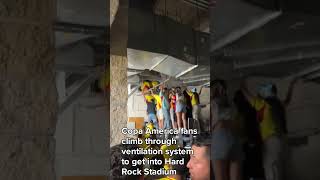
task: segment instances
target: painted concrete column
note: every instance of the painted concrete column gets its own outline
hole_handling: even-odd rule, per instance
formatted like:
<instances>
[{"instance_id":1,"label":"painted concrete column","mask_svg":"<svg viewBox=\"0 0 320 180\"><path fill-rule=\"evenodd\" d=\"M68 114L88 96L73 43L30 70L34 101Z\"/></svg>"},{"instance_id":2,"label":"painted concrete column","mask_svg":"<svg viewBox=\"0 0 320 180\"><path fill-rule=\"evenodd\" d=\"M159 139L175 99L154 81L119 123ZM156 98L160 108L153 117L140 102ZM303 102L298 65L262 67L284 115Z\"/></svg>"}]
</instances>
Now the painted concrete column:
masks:
<instances>
[{"instance_id":1,"label":"painted concrete column","mask_svg":"<svg viewBox=\"0 0 320 180\"><path fill-rule=\"evenodd\" d=\"M110 115L110 145L112 146L120 143L120 142L125 136L121 132L122 128L127 126L127 119L128 121L127 110L128 89L127 80L127 72L128 62L127 57L111 55L110 58Z\"/></svg>"},{"instance_id":2,"label":"painted concrete column","mask_svg":"<svg viewBox=\"0 0 320 180\"><path fill-rule=\"evenodd\" d=\"M33 0L13 1L1 0L0 3L0 143L0 180L55 180L54 162L55 152L55 141L53 136L55 129L57 118L57 93L55 80L54 63L55 50L54 43L53 21L56 16L56 11L55 0Z\"/></svg>"},{"instance_id":3,"label":"painted concrete column","mask_svg":"<svg viewBox=\"0 0 320 180\"><path fill-rule=\"evenodd\" d=\"M116 14L118 10L119 4L119 0L110 0L110 26L111 26L115 18Z\"/></svg>"}]
</instances>

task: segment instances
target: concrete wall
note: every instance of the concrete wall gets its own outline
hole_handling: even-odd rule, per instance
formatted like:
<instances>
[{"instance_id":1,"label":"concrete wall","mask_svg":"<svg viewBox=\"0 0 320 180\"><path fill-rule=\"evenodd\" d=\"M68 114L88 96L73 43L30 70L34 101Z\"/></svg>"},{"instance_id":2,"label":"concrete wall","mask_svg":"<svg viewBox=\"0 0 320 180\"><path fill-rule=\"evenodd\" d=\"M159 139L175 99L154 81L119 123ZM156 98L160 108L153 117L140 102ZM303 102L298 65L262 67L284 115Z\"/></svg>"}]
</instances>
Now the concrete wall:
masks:
<instances>
[{"instance_id":1,"label":"concrete wall","mask_svg":"<svg viewBox=\"0 0 320 180\"><path fill-rule=\"evenodd\" d=\"M320 103L320 98L319 94L320 90L320 84L298 82L294 91L292 100L291 104L287 107L287 121L288 131L291 132L304 130L304 131L310 128L320 128L320 120L319 122L320 113L319 109ZM320 179L319 165L320 157L317 152L320 152L320 134L314 136L310 136L308 144L302 146L298 146L290 147L290 153L287 166L289 175L288 179L297 180L311 180ZM280 98L283 99L285 98L289 82L288 80L271 79L261 78L249 78L249 84L250 88L254 91L257 84L261 82L267 81L271 81L275 82L278 88ZM233 82L229 82L229 87L230 89L229 94L232 95L235 90L240 86L238 80Z\"/></svg>"},{"instance_id":2,"label":"concrete wall","mask_svg":"<svg viewBox=\"0 0 320 180\"><path fill-rule=\"evenodd\" d=\"M105 172L106 164L106 146L107 131L106 127L107 119L107 109L102 95L91 95L87 93L78 99L63 112L59 117L55 136L56 140L56 164L57 180L61 180L61 176L103 176L107 173Z\"/></svg>"},{"instance_id":3,"label":"concrete wall","mask_svg":"<svg viewBox=\"0 0 320 180\"><path fill-rule=\"evenodd\" d=\"M110 68L111 72L110 77L110 130L110 145L112 146L119 143L125 136L121 133L121 129L127 125L128 116L127 115L127 100L128 96L127 83L127 73L128 61L126 57L120 56L110 56Z\"/></svg>"},{"instance_id":4,"label":"concrete wall","mask_svg":"<svg viewBox=\"0 0 320 180\"><path fill-rule=\"evenodd\" d=\"M144 117L146 122L147 120L147 116L146 111L147 107L143 97L141 93L137 91L128 98L128 104L127 102L128 112L128 117Z\"/></svg>"}]
</instances>

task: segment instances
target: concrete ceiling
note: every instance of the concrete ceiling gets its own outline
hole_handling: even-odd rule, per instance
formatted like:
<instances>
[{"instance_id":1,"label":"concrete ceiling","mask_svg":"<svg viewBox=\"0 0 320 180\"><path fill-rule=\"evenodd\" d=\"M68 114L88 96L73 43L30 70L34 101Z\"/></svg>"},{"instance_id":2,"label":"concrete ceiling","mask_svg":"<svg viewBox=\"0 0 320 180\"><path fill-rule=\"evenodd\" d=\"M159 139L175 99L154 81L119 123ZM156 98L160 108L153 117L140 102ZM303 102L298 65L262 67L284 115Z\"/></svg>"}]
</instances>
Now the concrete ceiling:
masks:
<instances>
[{"instance_id":1,"label":"concrete ceiling","mask_svg":"<svg viewBox=\"0 0 320 180\"><path fill-rule=\"evenodd\" d=\"M147 7L152 12L159 15L164 15L177 22L203 32L209 32L209 14L208 7L203 7L203 5L208 6L208 2L203 0L201 7L196 5L196 0L188 0L188 2L184 0L171 1L156 0L158 1L145 1L141 0L141 4L145 4L143 8ZM59 22L70 23L81 26L90 26L87 28L102 28L107 26L109 20L105 14L107 11L107 1L99 0L93 0L89 3L84 0L58 0L57 5L57 21ZM85 58L81 58L81 63L76 60L68 60L68 58L74 58L78 47L71 44L82 43L82 46L88 43L88 39L101 39L99 34L94 33L66 32L60 30L56 32L56 47L64 51L58 51L58 54L57 62L59 67L68 66L68 69L74 69L71 66L94 66L95 61L92 54L94 51L90 50L90 46L86 46L86 51L81 52L81 57L87 57ZM118 6L118 10L110 30L110 53L114 55L127 56L128 26L128 16L129 0L120 0ZM160 75L169 75L174 76L190 68L190 66L194 66L194 64L177 59L172 56L154 69L160 73ZM209 71L208 63L205 65L200 65L202 70L198 69L198 68L186 74L186 76L195 76L200 75L197 73L203 73L208 74L203 70ZM179 70L164 68L167 67L166 63L173 64L181 61L180 65L170 66L168 67L177 67ZM139 61L132 66L135 67L139 65ZM139 52L131 56L132 57L138 56ZM132 76L138 73L128 73ZM136 3L137 1L132 1L129 3ZM166 9L168 13L162 13ZM85 53L90 51L86 56ZM101 45L105 47L105 43ZM84 62L86 58L88 61ZM204 58L200 58L202 61ZM129 63L135 63L130 61ZM152 54L153 52L148 53Z\"/></svg>"},{"instance_id":2,"label":"concrete ceiling","mask_svg":"<svg viewBox=\"0 0 320 180\"><path fill-rule=\"evenodd\" d=\"M90 2L86 0L57 0L57 20L60 21L67 22L71 22L77 24L91 25L102 26L106 26L106 25L109 20L108 21L108 16L106 15L107 9L107 2L109 2L110 1L100 0L90 0Z\"/></svg>"},{"instance_id":3,"label":"concrete ceiling","mask_svg":"<svg viewBox=\"0 0 320 180\"><path fill-rule=\"evenodd\" d=\"M209 37L208 33L196 32L194 25L197 21L197 8L182 1L156 1L152 4L137 3L131 2L129 9L129 31L127 55L130 69L146 69L156 71L166 79L166 77L172 77L177 80L181 84L188 85L192 84L201 85L209 81L210 66L209 61ZM173 16L173 10L179 10L182 14L180 20ZM154 76L145 76L145 71L138 75L153 81ZM204 13L200 16L208 15L208 10L199 10L199 14ZM167 9L167 14L161 11ZM164 3L168 3L166 5L168 9L164 7ZM208 29L208 25L203 29ZM194 13L194 16L189 14Z\"/></svg>"},{"instance_id":4,"label":"concrete ceiling","mask_svg":"<svg viewBox=\"0 0 320 180\"><path fill-rule=\"evenodd\" d=\"M209 33L209 8L209 2L206 0L173 0L175 1L169 0L156 0L154 5L153 10L156 15L166 16L180 23L192 26L194 29Z\"/></svg>"},{"instance_id":5,"label":"concrete ceiling","mask_svg":"<svg viewBox=\"0 0 320 180\"><path fill-rule=\"evenodd\" d=\"M224 0L233 2L242 3L242 11L247 13L243 14L242 21L239 21L239 16L233 18L231 11L237 14L234 10L228 9L224 6L219 7L218 3L214 14L219 12L220 17L213 18L212 26L216 26L213 30L213 36L211 40L211 52L217 64L226 64L214 67L218 68L214 72L219 75L228 78L235 78L248 75L257 75L282 78L286 77L311 75L319 71L318 67L320 54L318 51L320 47L320 37L319 33L320 27L320 16L316 16L305 13L283 12L282 13L275 11L265 10L260 7L247 3L235 0ZM223 72L219 72L222 66L225 66L229 73L225 75ZM249 12L255 12L262 15L260 18ZM233 30L228 31L228 27L233 28ZM230 24L223 25L226 21ZM310 77L316 78L315 75ZM225 27L223 31L222 27Z\"/></svg>"}]
</instances>

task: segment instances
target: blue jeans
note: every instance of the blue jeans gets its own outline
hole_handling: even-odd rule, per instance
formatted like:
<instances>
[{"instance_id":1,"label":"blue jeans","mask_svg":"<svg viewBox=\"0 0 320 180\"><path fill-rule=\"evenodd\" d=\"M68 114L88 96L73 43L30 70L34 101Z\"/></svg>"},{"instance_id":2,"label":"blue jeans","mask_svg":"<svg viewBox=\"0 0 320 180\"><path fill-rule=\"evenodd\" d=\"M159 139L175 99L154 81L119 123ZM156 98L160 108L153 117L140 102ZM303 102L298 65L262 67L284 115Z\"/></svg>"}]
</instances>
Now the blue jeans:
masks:
<instances>
[{"instance_id":1,"label":"blue jeans","mask_svg":"<svg viewBox=\"0 0 320 180\"><path fill-rule=\"evenodd\" d=\"M169 109L161 109L163 110L164 120L164 129L171 129L171 120L170 113Z\"/></svg>"},{"instance_id":2,"label":"blue jeans","mask_svg":"<svg viewBox=\"0 0 320 180\"><path fill-rule=\"evenodd\" d=\"M243 154L241 145L239 139L233 136L230 130L224 129L217 129L213 131L212 136L211 155L213 160L228 160L226 159L233 160L243 160Z\"/></svg>"},{"instance_id":3,"label":"blue jeans","mask_svg":"<svg viewBox=\"0 0 320 180\"><path fill-rule=\"evenodd\" d=\"M154 127L157 129L158 129L158 125L157 118L155 114L148 114L148 118L149 122L153 123Z\"/></svg>"}]
</instances>

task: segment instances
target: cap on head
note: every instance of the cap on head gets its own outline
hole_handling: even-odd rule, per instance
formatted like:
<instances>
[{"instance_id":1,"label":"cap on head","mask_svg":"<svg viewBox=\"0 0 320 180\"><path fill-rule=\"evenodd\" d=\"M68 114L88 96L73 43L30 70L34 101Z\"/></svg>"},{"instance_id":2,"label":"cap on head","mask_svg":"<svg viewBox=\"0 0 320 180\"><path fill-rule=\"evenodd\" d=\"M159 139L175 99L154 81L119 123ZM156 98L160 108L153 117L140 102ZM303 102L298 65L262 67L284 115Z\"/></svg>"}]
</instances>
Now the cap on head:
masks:
<instances>
[{"instance_id":1,"label":"cap on head","mask_svg":"<svg viewBox=\"0 0 320 180\"><path fill-rule=\"evenodd\" d=\"M258 95L262 97L263 98L267 98L276 96L277 90L275 85L271 83L265 83L258 86Z\"/></svg>"}]
</instances>

